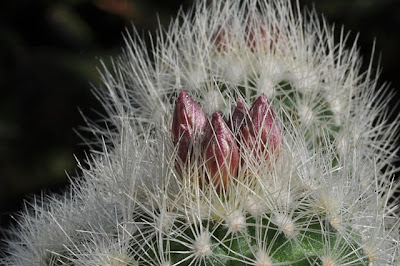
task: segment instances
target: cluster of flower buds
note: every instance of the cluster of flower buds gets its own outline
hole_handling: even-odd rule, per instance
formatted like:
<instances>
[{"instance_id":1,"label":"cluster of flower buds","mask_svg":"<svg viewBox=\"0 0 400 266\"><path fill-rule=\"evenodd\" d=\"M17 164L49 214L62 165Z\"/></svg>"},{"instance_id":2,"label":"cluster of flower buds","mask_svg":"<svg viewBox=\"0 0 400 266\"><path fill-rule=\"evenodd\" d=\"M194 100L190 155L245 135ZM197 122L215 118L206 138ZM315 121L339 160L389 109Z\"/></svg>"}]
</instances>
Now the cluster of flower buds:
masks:
<instances>
[{"instance_id":1,"label":"cluster of flower buds","mask_svg":"<svg viewBox=\"0 0 400 266\"><path fill-rule=\"evenodd\" d=\"M246 154L254 154L255 160L268 160L270 154L277 154L276 150L282 141L282 133L279 126L276 121L274 112L265 95L262 95L254 102L249 111L241 99L237 99L237 105L229 122L227 123L220 112L213 113L210 119L198 104L181 89L179 96L176 100L172 124L172 129L173 141L177 148L177 153L180 167L189 163L194 160L193 155L195 147L200 147L202 162L206 169L207 174L206 181L210 182L217 188L225 188L231 179L237 177L239 167L245 160L240 157ZM244 152L245 149L251 152Z\"/></svg>"}]
</instances>

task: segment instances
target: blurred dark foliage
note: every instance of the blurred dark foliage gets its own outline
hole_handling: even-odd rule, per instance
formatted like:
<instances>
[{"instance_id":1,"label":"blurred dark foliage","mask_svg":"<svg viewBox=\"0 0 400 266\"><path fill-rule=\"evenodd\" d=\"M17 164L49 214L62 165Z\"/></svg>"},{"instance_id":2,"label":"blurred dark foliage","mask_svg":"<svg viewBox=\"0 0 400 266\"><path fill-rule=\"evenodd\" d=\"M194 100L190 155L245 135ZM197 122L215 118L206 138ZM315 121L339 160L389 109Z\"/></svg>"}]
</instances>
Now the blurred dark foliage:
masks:
<instances>
[{"instance_id":1,"label":"blurred dark foliage","mask_svg":"<svg viewBox=\"0 0 400 266\"><path fill-rule=\"evenodd\" d=\"M4 228L12 221L9 215L19 210L22 206L23 199L35 194L41 196L40 191L49 192L60 192L68 183L66 172L77 177L75 156L84 161L86 148L73 130L85 125L79 110L92 120L99 118L93 110L101 112L102 108L91 92L92 86L99 84L99 76L97 70L100 66L99 59L103 59L107 65L110 57L119 54L123 45L123 34L126 28L131 32L133 23L140 34L146 35L148 31L154 32L157 27L157 15L162 25L167 25L171 18L175 16L182 4L186 10L194 0L166 0L162 1L150 0L16 0L0 2L0 194L0 226ZM341 25L345 25L345 31L351 31L350 39L354 40L360 31L359 41L360 53L369 59L374 41L376 39L376 60L380 55L382 68L381 83L388 80L393 88L400 88L399 62L400 58L399 30L400 26L400 8L399 1L378 0L319 0L314 2L317 13L324 13L329 22L337 25L338 38ZM314 7L311 0L300 0L301 6ZM392 107L399 101L397 96L392 101Z\"/></svg>"},{"instance_id":2,"label":"blurred dark foliage","mask_svg":"<svg viewBox=\"0 0 400 266\"><path fill-rule=\"evenodd\" d=\"M126 29L131 32L134 23L139 33L145 35L150 31L154 32L157 27L157 19L166 25L175 14L183 3L187 8L191 1L173 1L85 0L15 0L13 1L1 1L0 6L0 156L0 227L5 228L11 220L10 215L21 209L24 198L54 192L61 192L68 183L66 172L77 177L75 156L81 160L85 159L86 146L74 131L85 125L80 111L93 120L99 118L93 110L101 112L102 108L91 92L93 86L99 85L99 77L97 68L101 68L100 58L108 65L111 57L119 54L123 45L123 35Z\"/></svg>"}]
</instances>

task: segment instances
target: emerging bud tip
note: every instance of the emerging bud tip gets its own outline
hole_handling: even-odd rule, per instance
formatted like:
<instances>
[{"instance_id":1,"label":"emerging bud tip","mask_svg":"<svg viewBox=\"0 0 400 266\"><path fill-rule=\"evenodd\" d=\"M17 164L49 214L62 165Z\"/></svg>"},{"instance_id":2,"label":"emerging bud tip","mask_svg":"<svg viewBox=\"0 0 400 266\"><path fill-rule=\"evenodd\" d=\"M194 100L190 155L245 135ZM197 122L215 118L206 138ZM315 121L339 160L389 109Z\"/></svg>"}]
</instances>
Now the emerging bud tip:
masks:
<instances>
[{"instance_id":1,"label":"emerging bud tip","mask_svg":"<svg viewBox=\"0 0 400 266\"><path fill-rule=\"evenodd\" d=\"M237 98L236 106L234 110L229 124L230 128L234 134L238 134L237 130L239 130L242 126L245 121L246 116L248 116L248 110L243 101L241 98Z\"/></svg>"}]
</instances>

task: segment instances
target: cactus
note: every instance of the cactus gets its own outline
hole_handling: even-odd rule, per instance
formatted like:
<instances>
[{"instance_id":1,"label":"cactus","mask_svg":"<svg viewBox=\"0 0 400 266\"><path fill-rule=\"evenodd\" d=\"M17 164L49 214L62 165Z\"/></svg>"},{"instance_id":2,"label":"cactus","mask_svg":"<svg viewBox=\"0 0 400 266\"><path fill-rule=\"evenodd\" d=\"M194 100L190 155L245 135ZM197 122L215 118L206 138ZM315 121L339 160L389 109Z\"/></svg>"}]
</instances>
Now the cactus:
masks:
<instances>
[{"instance_id":1,"label":"cactus","mask_svg":"<svg viewBox=\"0 0 400 266\"><path fill-rule=\"evenodd\" d=\"M165 31L157 35L149 50L137 36L127 36L125 53L114 61L113 70L104 69L102 76L104 88L99 88L100 97L108 114L104 125L90 123L89 128L97 138L98 143L85 165L80 165L82 177L71 181L70 190L63 195L55 195L29 202L7 240L6 256L1 262L7 265L267 265L397 265L400 261L400 245L398 204L394 199L398 188L392 176L398 171L394 165L399 118L389 124L387 105L391 95L385 86L379 87L371 64L366 72L361 73L361 62L356 45L345 48L345 36L335 43L332 29L313 12L303 13L289 1L225 0L197 4L192 12L184 13Z\"/></svg>"}]
</instances>

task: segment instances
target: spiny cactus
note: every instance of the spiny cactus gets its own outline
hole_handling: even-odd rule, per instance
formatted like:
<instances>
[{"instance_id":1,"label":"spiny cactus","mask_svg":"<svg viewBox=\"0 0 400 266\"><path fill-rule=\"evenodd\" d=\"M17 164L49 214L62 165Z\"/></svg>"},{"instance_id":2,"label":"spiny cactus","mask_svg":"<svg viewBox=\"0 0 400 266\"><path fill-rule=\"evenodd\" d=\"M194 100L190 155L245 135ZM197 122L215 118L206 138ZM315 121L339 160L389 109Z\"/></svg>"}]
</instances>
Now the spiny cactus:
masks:
<instances>
[{"instance_id":1,"label":"spiny cactus","mask_svg":"<svg viewBox=\"0 0 400 266\"><path fill-rule=\"evenodd\" d=\"M61 196L51 196L28 203L9 239L4 265L166 265L398 265L400 253L399 216L394 194L398 187L393 180L399 119L390 124L387 120L389 96L386 87L379 87L371 65L366 72L361 72L361 61L355 44L345 48L345 35L335 42L332 29L312 12L302 13L288 1L224 0L208 4L199 2L192 12L183 14L165 31L156 36L149 50L138 37L127 36L125 53L114 61L112 70L105 69L102 75L106 92L99 90L108 118L105 126L89 124L99 144L82 170L82 177L71 183L70 191Z\"/></svg>"}]
</instances>

